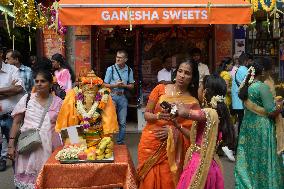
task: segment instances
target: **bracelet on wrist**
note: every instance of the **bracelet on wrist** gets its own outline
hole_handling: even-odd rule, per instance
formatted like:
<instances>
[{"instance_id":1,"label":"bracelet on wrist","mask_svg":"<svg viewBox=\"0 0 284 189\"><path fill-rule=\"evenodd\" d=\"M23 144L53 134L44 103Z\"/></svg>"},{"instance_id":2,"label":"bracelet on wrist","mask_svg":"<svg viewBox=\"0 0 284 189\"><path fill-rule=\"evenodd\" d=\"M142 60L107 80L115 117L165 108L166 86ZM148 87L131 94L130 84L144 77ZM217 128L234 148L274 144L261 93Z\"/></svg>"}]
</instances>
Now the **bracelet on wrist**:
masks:
<instances>
[{"instance_id":1,"label":"bracelet on wrist","mask_svg":"<svg viewBox=\"0 0 284 189\"><path fill-rule=\"evenodd\" d=\"M15 137L9 137L9 139L15 139Z\"/></svg>"}]
</instances>

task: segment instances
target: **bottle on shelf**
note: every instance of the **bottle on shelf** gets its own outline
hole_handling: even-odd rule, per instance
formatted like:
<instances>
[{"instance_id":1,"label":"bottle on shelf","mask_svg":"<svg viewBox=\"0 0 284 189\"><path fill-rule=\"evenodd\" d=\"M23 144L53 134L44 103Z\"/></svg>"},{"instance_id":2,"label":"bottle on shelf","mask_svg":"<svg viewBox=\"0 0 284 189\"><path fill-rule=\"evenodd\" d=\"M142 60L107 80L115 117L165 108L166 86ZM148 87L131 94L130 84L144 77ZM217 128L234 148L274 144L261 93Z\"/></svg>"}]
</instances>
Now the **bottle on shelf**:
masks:
<instances>
[{"instance_id":1,"label":"bottle on shelf","mask_svg":"<svg viewBox=\"0 0 284 189\"><path fill-rule=\"evenodd\" d=\"M274 45L271 41L270 48L270 53L273 57L275 54L275 50Z\"/></svg>"},{"instance_id":2,"label":"bottle on shelf","mask_svg":"<svg viewBox=\"0 0 284 189\"><path fill-rule=\"evenodd\" d=\"M258 42L256 42L254 48L253 46L254 50L254 54L257 55L258 55L259 50L258 49Z\"/></svg>"},{"instance_id":3,"label":"bottle on shelf","mask_svg":"<svg viewBox=\"0 0 284 189\"><path fill-rule=\"evenodd\" d=\"M249 39L253 39L253 33L252 29L249 29L248 33L248 37Z\"/></svg>"},{"instance_id":4,"label":"bottle on shelf","mask_svg":"<svg viewBox=\"0 0 284 189\"><path fill-rule=\"evenodd\" d=\"M257 34L257 30L254 28L253 27L252 38L255 39L256 39Z\"/></svg>"}]
</instances>

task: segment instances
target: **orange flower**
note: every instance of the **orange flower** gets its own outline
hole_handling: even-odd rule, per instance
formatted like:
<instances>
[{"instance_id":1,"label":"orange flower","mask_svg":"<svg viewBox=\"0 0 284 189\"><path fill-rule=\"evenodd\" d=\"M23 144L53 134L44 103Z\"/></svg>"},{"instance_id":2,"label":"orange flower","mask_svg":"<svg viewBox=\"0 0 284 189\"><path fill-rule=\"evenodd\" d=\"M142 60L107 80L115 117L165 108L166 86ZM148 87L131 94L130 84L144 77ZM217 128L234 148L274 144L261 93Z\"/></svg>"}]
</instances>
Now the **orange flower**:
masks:
<instances>
[{"instance_id":1,"label":"orange flower","mask_svg":"<svg viewBox=\"0 0 284 189\"><path fill-rule=\"evenodd\" d=\"M102 109L103 110L105 106L105 103L101 101L98 106L98 108Z\"/></svg>"}]
</instances>

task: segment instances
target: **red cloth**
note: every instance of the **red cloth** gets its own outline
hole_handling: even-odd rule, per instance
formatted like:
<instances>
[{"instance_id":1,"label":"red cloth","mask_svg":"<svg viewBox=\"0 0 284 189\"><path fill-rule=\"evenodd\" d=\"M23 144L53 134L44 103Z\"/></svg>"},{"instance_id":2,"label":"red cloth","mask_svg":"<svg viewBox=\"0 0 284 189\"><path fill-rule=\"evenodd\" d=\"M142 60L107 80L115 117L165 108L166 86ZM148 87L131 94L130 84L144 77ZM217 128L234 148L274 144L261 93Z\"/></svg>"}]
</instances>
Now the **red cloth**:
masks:
<instances>
[{"instance_id":1,"label":"red cloth","mask_svg":"<svg viewBox=\"0 0 284 189\"><path fill-rule=\"evenodd\" d=\"M125 145L114 145L114 163L90 163L68 164L60 164L60 162L55 159L57 152L62 149L60 147L53 153L44 166L37 177L36 186L37 189L46 188L62 188L60 189L69 188L67 189L76 188L87 188L91 189L100 188L105 188L122 187L125 189L137 189L137 175L134 166L127 148Z\"/></svg>"}]
</instances>

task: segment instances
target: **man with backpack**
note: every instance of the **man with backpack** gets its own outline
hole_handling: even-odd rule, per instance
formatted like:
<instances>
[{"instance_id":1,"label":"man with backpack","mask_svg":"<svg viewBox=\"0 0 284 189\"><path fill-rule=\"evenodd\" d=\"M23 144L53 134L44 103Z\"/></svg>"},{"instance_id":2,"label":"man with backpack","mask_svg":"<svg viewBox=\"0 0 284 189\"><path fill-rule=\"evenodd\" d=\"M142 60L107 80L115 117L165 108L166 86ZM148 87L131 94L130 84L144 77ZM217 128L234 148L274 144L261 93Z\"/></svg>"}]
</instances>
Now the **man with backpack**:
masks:
<instances>
[{"instance_id":1,"label":"man with backpack","mask_svg":"<svg viewBox=\"0 0 284 189\"><path fill-rule=\"evenodd\" d=\"M117 137L117 144L124 144L126 125L127 110L128 104L128 99L126 98L126 94L127 90L132 90L134 87L134 82L133 73L132 69L128 66L127 67L126 63L128 59L128 53L124 50L118 50L117 52L116 59L116 63L113 65L108 67L106 73L104 81L106 87L110 88L111 90L111 96L115 104L116 108L116 112L118 117L119 127L119 133Z\"/></svg>"}]
</instances>

